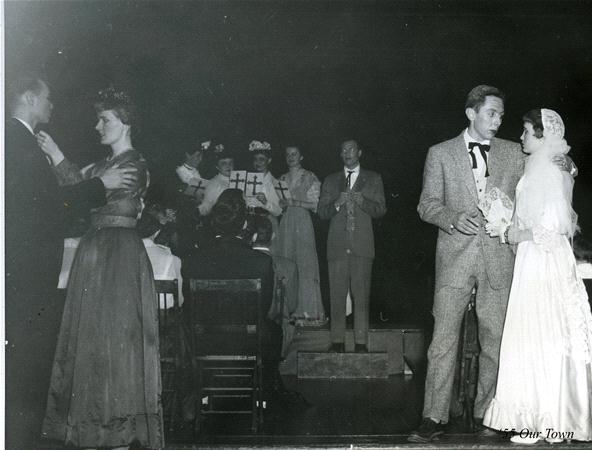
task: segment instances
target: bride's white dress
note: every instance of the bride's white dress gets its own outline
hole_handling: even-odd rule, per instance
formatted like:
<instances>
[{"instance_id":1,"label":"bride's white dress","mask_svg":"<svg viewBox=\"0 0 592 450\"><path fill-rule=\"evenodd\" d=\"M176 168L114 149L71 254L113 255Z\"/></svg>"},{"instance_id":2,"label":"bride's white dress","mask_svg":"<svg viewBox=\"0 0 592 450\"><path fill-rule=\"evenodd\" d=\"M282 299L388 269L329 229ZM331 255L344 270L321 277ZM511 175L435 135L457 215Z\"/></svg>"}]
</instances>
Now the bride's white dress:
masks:
<instances>
[{"instance_id":1,"label":"bride's white dress","mask_svg":"<svg viewBox=\"0 0 592 450\"><path fill-rule=\"evenodd\" d=\"M571 208L572 178L552 164L548 155L532 154L527 162L525 173L517 186L515 219L520 228L533 230L534 241L524 241L518 245L511 290L501 346L498 378L495 396L485 414L484 425L495 429L540 432L543 438L548 436L547 430L574 434L563 435L578 440L592 440L592 318L585 288L576 271L576 263L568 236L573 234L575 216Z\"/></svg>"}]
</instances>

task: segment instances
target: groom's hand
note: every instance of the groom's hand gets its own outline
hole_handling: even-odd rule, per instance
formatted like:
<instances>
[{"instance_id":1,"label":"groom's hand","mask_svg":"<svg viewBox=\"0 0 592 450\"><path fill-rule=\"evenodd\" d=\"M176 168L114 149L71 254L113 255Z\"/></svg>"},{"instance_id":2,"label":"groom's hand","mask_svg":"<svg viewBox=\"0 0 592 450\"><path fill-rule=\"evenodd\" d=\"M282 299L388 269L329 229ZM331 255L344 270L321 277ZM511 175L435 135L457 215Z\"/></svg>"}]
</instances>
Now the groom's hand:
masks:
<instances>
[{"instance_id":1,"label":"groom's hand","mask_svg":"<svg viewBox=\"0 0 592 450\"><path fill-rule=\"evenodd\" d=\"M456 221L453 224L454 228L466 235L474 235L478 233L479 229L479 222L477 213L471 214L464 212L462 212L457 215Z\"/></svg>"}]
</instances>

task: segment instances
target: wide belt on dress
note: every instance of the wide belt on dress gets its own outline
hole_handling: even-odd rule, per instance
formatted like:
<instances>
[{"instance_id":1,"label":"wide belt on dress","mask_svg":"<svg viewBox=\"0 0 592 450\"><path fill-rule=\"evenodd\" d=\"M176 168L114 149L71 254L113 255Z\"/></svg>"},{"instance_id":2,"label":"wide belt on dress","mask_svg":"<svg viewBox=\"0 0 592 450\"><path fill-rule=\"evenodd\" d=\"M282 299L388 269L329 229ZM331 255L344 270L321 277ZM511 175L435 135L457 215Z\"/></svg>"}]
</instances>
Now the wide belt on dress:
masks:
<instances>
[{"instance_id":1,"label":"wide belt on dress","mask_svg":"<svg viewBox=\"0 0 592 450\"><path fill-rule=\"evenodd\" d=\"M123 216L112 215L96 214L92 214L91 217L91 226L97 228L110 227L114 227L135 228L137 223L137 219L131 217Z\"/></svg>"}]
</instances>

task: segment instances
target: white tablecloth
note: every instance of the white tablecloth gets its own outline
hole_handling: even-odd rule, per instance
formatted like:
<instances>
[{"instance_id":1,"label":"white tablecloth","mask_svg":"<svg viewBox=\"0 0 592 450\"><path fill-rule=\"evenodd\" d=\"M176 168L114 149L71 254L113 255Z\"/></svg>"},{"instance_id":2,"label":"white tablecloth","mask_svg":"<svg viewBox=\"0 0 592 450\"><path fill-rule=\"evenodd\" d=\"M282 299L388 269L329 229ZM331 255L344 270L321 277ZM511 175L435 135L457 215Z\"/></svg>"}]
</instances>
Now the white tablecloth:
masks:
<instances>
[{"instance_id":1,"label":"white tablecloth","mask_svg":"<svg viewBox=\"0 0 592 450\"><path fill-rule=\"evenodd\" d=\"M179 305L183 305L181 266L181 260L177 256L173 255L168 247L156 244L150 239L142 239L152 265L155 280L172 280L177 279L179 289L178 293ZM58 289L66 289L70 271L80 238L68 238L64 240L64 251L62 265L58 285ZM173 303L172 295L168 294L166 301L166 308L172 307ZM163 298L160 299L160 309L165 308L165 302Z\"/></svg>"}]
</instances>

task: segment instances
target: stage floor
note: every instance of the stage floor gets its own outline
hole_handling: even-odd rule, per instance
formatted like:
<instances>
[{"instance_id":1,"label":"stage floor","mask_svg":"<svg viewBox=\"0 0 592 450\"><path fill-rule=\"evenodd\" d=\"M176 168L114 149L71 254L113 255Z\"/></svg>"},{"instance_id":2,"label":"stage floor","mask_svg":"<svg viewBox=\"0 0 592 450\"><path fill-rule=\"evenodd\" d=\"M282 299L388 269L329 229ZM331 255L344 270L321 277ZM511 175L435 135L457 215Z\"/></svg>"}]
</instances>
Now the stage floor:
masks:
<instances>
[{"instance_id":1,"label":"stage floor","mask_svg":"<svg viewBox=\"0 0 592 450\"><path fill-rule=\"evenodd\" d=\"M189 428L167 435L166 450L180 450L216 448L243 449L258 448L302 449L308 448L339 449L371 449L402 448L425 449L453 448L466 449L514 449L518 447L505 437L481 438L465 431L460 423L450 424L449 432L431 444L413 444L406 441L408 433L417 426L421 418L423 391L423 381L410 376L397 375L384 379L362 380L324 380L298 379L294 376L283 377L286 387L302 394L311 405L297 412L271 406L266 410L264 429L257 435L249 433L250 422L244 417L229 416L209 418L201 435L195 438ZM591 448L590 443L573 443L552 444L553 449ZM45 450L58 450L63 448L46 444L41 447ZM542 442L533 446L550 448L550 444Z\"/></svg>"},{"instance_id":2,"label":"stage floor","mask_svg":"<svg viewBox=\"0 0 592 450\"><path fill-rule=\"evenodd\" d=\"M300 411L270 408L266 413L264 429L259 435L253 435L248 432L249 422L243 419L243 423L235 418L218 418L206 425L204 432L193 444L188 441L189 436L169 436L166 449L241 448L365 448L412 448L416 449L455 448L490 449L517 448L505 437L481 438L474 434L465 432L461 423L452 423L448 433L432 444L412 444L407 442L408 433L415 428L421 419L423 396L423 381L409 376L397 375L385 379L363 380L322 380L298 379L294 376L284 377L286 387L302 394L312 406ZM553 449L570 448L590 448L590 443L574 443L554 444ZM551 445L543 442L534 447Z\"/></svg>"}]
</instances>

